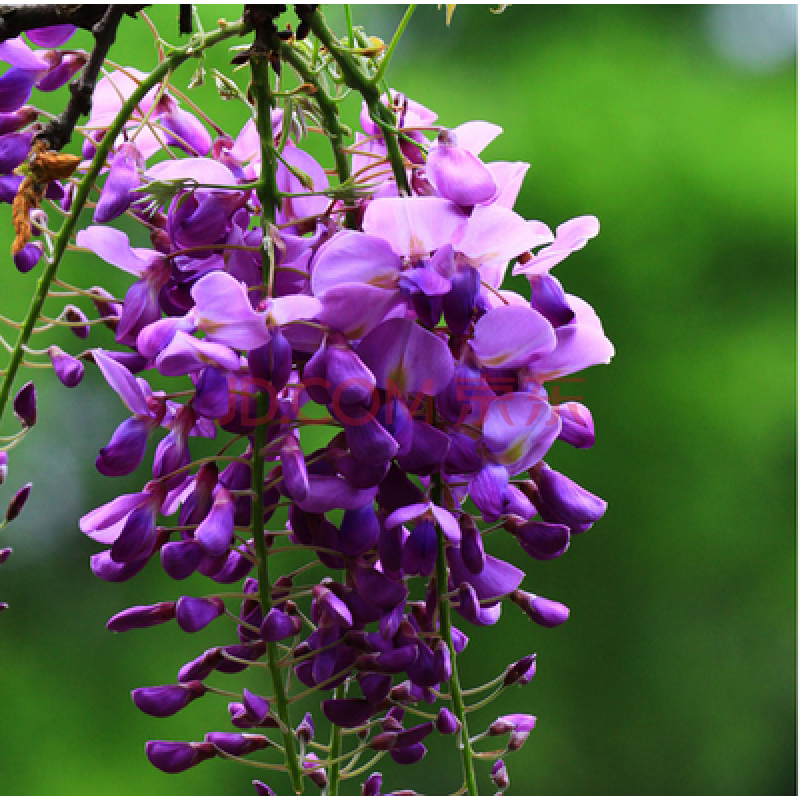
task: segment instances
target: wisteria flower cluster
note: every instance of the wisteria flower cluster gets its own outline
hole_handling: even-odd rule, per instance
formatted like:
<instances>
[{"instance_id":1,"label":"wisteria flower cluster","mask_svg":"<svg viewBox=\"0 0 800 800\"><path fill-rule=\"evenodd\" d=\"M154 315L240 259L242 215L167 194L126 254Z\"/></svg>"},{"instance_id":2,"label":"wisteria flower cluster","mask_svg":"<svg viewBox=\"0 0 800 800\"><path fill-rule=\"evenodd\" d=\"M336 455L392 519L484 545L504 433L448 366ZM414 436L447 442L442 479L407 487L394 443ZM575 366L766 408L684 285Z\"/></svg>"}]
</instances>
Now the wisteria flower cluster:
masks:
<instances>
[{"instance_id":1,"label":"wisteria flower cluster","mask_svg":"<svg viewBox=\"0 0 800 800\"><path fill-rule=\"evenodd\" d=\"M285 772L297 794L312 784L335 795L344 780L361 778L363 795L413 793L386 787L374 766L386 755L401 766L422 760L430 736L453 737L464 771L453 788L476 794L479 776L502 792L510 785L503 754L521 749L537 721L528 711L500 716L484 731L469 730L469 713L509 687L532 681L537 656L526 653L476 691L461 688L457 658L510 603L546 629L566 622L569 609L525 584L525 563L557 558L605 513L606 503L545 461L556 439L583 450L595 443L592 416L581 402L550 403L546 384L612 358L613 348L590 304L564 290L553 269L599 233L598 220L582 215L551 229L512 210L529 164L483 161L482 152L503 131L480 119L447 130L429 109L383 84L386 66L413 7L388 47L354 28L340 41L316 6L298 6L295 32L277 29L280 6L246 6L244 17L169 51L150 74L133 67L108 68L93 87L80 158L55 153L30 94L57 88L92 61L86 53L65 49L74 27L34 27L0 44L0 55L11 67L0 79L0 199L14 204L15 266L27 272L43 259L49 283L66 249L96 260L98 275L117 268L133 279L123 299L98 286L80 290L56 320L84 339L98 321L114 331L116 347L93 347L73 356L54 346L45 351L63 385L76 386L87 363L97 368L128 412L97 456L96 470L112 479L133 473L156 441L150 479L138 492L119 494L81 518L80 530L103 548L91 558L91 572L109 582L130 580L153 561L175 582L198 573L208 579L208 593L142 605L120 611L107 622L113 632L171 624L190 634L214 624L221 642L178 669L173 682L134 690L133 702L144 714L167 717L209 694L229 696L228 717L198 741L149 741L145 755L156 768L176 774L215 757ZM174 68L224 39L251 32L256 40L233 59L251 70L248 91L219 75L220 90L246 104L252 115L238 132L210 119L177 86ZM347 87L363 95L360 130L348 146L337 106ZM27 382L13 403L25 433L36 421L35 388ZM336 170L327 170L304 148L305 136L329 138ZM36 355L21 335L3 383L2 407L20 363ZM520 547L514 564L490 554L497 536L512 536ZM217 673L242 675L238 693L214 687ZM526 276L530 289L525 295L502 288L507 274ZM319 711L297 719L294 703L313 694ZM280 554L304 553L302 565L286 571ZM61 232L51 233L47 219L57 211L67 216ZM28 484L5 515L13 520L27 497ZM115 223L136 220L141 232L131 237ZM77 228L82 208L91 208L91 223ZM258 794L275 794L265 782L254 780ZM292 72L298 88L284 89Z\"/></svg>"}]
</instances>

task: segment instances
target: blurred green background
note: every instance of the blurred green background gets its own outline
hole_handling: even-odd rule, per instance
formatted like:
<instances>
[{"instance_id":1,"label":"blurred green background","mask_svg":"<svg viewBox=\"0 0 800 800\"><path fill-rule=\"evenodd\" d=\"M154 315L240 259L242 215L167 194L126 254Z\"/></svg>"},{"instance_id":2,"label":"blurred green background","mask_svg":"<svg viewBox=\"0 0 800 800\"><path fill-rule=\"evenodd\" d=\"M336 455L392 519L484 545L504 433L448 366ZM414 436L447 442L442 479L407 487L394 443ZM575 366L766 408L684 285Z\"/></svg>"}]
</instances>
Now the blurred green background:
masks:
<instances>
[{"instance_id":1,"label":"blurred green background","mask_svg":"<svg viewBox=\"0 0 800 800\"><path fill-rule=\"evenodd\" d=\"M538 628L509 606L500 624L475 636L462 665L466 685L484 682L521 654L538 651L539 672L530 686L507 692L492 711L475 715L476 732L502 711L528 711L540 719L525 749L507 759L514 794L796 794L796 394L796 127L795 6L513 6L495 17L483 6L458 6L449 29L434 5L418 9L390 71L390 84L437 111L446 126L477 118L501 124L506 132L485 151L486 160L524 160L532 163L516 210L554 226L577 214L594 213L601 219L601 235L555 270L566 287L594 305L618 351L613 362L561 387L562 394L580 395L594 413L598 436L594 450L577 452L558 442L549 462L609 501L608 515L555 562L527 562L526 588L570 605L570 622L554 631ZM1 541L16 551L1 573L0 596L12 605L0 621L3 658L0 682L0 790L7 794L250 794L252 774L235 764L212 761L180 776L163 775L145 761L142 743L151 738L199 739L206 730L226 730L223 701L210 697L169 720L152 719L134 709L127 692L136 686L169 683L180 665L220 639L223 623L190 637L169 626L112 637L103 625L121 607L170 599L203 584L172 584L155 564L128 584L107 584L93 577L86 564L96 546L77 531L77 517L119 492L138 490L146 474L102 480L92 462L125 411L92 370L76 390L64 390L49 373L36 373L41 423L12 457L9 481L0 491L1 504L26 479L36 484L28 508ZM432 753L417 767L399 770L385 760L386 787L418 786L435 795L457 789L458 763L452 740L432 736ZM113 52L114 60L144 69L154 58L151 35L141 22L126 22ZM92 257L72 256L61 274L70 281L123 291L128 279ZM21 317L36 277L18 275L7 259L2 278L2 312ZM355 21L388 41L403 7L354 6ZM231 133L239 130L245 109L220 102L207 85L196 94ZM168 39L177 40L176 6L159 6L150 15ZM238 14L238 6L202 6L206 22ZM8 206L0 209L0 252L8 252ZM496 539L495 555L519 558L507 537ZM479 764L481 788L489 794L488 763ZM76 339L61 339L74 353L82 347ZM175 81L186 86L188 66Z\"/></svg>"}]
</instances>

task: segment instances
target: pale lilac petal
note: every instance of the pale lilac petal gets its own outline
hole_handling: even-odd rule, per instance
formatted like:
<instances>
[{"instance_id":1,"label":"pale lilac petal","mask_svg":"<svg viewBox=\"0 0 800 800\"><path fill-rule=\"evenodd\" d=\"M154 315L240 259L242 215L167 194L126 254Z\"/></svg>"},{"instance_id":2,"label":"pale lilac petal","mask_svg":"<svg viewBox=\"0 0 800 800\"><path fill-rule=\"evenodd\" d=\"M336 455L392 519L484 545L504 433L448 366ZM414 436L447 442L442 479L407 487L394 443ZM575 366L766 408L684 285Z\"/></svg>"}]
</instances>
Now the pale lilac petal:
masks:
<instances>
[{"instance_id":1,"label":"pale lilac petal","mask_svg":"<svg viewBox=\"0 0 800 800\"><path fill-rule=\"evenodd\" d=\"M18 69L34 71L43 71L49 69L50 63L44 56L43 51L34 51L19 37L0 42L0 61L5 62Z\"/></svg>"},{"instance_id":2,"label":"pale lilac petal","mask_svg":"<svg viewBox=\"0 0 800 800\"><path fill-rule=\"evenodd\" d=\"M319 296L331 288L346 283L362 283L383 288L394 288L402 265L400 257L395 254L385 239L356 231L347 230L337 234L319 249L311 265L311 288L313 293Z\"/></svg>"},{"instance_id":3,"label":"pale lilac petal","mask_svg":"<svg viewBox=\"0 0 800 800\"><path fill-rule=\"evenodd\" d=\"M479 319L475 327L474 337L471 344L476 356L487 367L524 367L536 356L548 353L556 347L556 336L552 327L543 315L530 308L508 305L491 309Z\"/></svg>"},{"instance_id":4,"label":"pale lilac petal","mask_svg":"<svg viewBox=\"0 0 800 800\"><path fill-rule=\"evenodd\" d=\"M99 349L92 350L94 361L111 387L119 396L132 413L145 416L150 414L144 393L136 379L128 369Z\"/></svg>"},{"instance_id":5,"label":"pale lilac petal","mask_svg":"<svg viewBox=\"0 0 800 800\"><path fill-rule=\"evenodd\" d=\"M547 402L522 392L514 392L499 397L489 406L483 422L483 439L487 448L497 461L507 467L510 474L518 474L541 460L561 432L561 418L553 411Z\"/></svg>"},{"instance_id":6,"label":"pale lilac petal","mask_svg":"<svg viewBox=\"0 0 800 800\"><path fill-rule=\"evenodd\" d=\"M556 331L557 346L549 353L535 359L528 369L540 383L577 372L590 366L609 363L614 354L614 346L606 336L599 319L590 305L581 299L572 295L567 295L567 299L576 316L574 322L560 327Z\"/></svg>"},{"instance_id":7,"label":"pale lilac petal","mask_svg":"<svg viewBox=\"0 0 800 800\"><path fill-rule=\"evenodd\" d=\"M491 204L512 209L517 199L522 183L531 164L523 162L493 162L486 165L493 177L498 188L498 194L491 200Z\"/></svg>"},{"instance_id":8,"label":"pale lilac petal","mask_svg":"<svg viewBox=\"0 0 800 800\"><path fill-rule=\"evenodd\" d=\"M464 254L473 266L479 269L483 279L493 286L499 286L504 276L506 267L510 260L534 247L553 241L553 235L547 225L538 221L527 221L518 214L506 208L492 204L475 208L466 225L460 238L454 242L456 250Z\"/></svg>"},{"instance_id":9,"label":"pale lilac petal","mask_svg":"<svg viewBox=\"0 0 800 800\"><path fill-rule=\"evenodd\" d=\"M205 274L192 288L191 294L196 304L194 311L197 326L205 331L213 340L237 349L255 349L269 342L270 337L264 316L253 309L250 303L247 286L221 270Z\"/></svg>"},{"instance_id":10,"label":"pale lilac petal","mask_svg":"<svg viewBox=\"0 0 800 800\"><path fill-rule=\"evenodd\" d=\"M406 396L421 392L432 396L443 390L449 383L453 373L453 359L449 349L442 339L409 319L390 319L380 325L361 341L357 349L358 355L375 376L378 387L395 390Z\"/></svg>"},{"instance_id":11,"label":"pale lilac petal","mask_svg":"<svg viewBox=\"0 0 800 800\"><path fill-rule=\"evenodd\" d=\"M541 274L548 271L565 259L572 253L584 247L588 241L599 233L599 223L596 217L591 215L584 215L570 220L557 227L554 243L539 251L535 256L524 264L517 264L513 271L513 275L524 274L528 275Z\"/></svg>"},{"instance_id":12,"label":"pale lilac petal","mask_svg":"<svg viewBox=\"0 0 800 800\"><path fill-rule=\"evenodd\" d=\"M359 283L348 283L331 288L321 297L322 307L317 319L332 329L342 332L348 339L360 339L389 317L396 316L404 311L405 305L401 292L371 286Z\"/></svg>"},{"instance_id":13,"label":"pale lilac petal","mask_svg":"<svg viewBox=\"0 0 800 800\"><path fill-rule=\"evenodd\" d=\"M229 348L224 345L197 339L179 330L170 343L159 355L156 362L156 367L162 375L171 376L188 374L208 366L218 367L225 370L236 371L240 364L239 356Z\"/></svg>"},{"instance_id":14,"label":"pale lilac petal","mask_svg":"<svg viewBox=\"0 0 800 800\"><path fill-rule=\"evenodd\" d=\"M459 145L477 156L496 138L503 132L503 128L493 123L479 120L473 120L462 124L453 129L456 138Z\"/></svg>"},{"instance_id":15,"label":"pale lilac petal","mask_svg":"<svg viewBox=\"0 0 800 800\"><path fill-rule=\"evenodd\" d=\"M101 531L114 525L119 522L134 509L142 505L148 497L145 492L129 494L124 494L82 516L79 522L80 531L88 535Z\"/></svg>"},{"instance_id":16,"label":"pale lilac petal","mask_svg":"<svg viewBox=\"0 0 800 800\"><path fill-rule=\"evenodd\" d=\"M461 206L470 206L490 201L498 191L491 172L473 153L461 146L459 140L448 132L440 135L438 146L430 150L426 164L426 176L441 196Z\"/></svg>"},{"instance_id":17,"label":"pale lilac petal","mask_svg":"<svg viewBox=\"0 0 800 800\"><path fill-rule=\"evenodd\" d=\"M79 231L76 237L76 244L89 250L106 262L138 277L142 277L147 268L162 256L158 252L142 248L132 248L127 235L123 231L100 225L94 225Z\"/></svg>"},{"instance_id":18,"label":"pale lilac petal","mask_svg":"<svg viewBox=\"0 0 800 800\"><path fill-rule=\"evenodd\" d=\"M182 158L161 162L149 168L145 174L150 180L170 181L192 179L202 183L225 185L233 185L237 183L236 179L230 169L220 162L209 158Z\"/></svg>"},{"instance_id":19,"label":"pale lilac petal","mask_svg":"<svg viewBox=\"0 0 800 800\"><path fill-rule=\"evenodd\" d=\"M385 239L397 255L408 257L425 257L440 247L449 244L467 217L458 206L443 198L429 197L405 197L401 198L384 198L372 200L365 213L362 227L366 233Z\"/></svg>"},{"instance_id":20,"label":"pale lilac petal","mask_svg":"<svg viewBox=\"0 0 800 800\"><path fill-rule=\"evenodd\" d=\"M290 193L302 193L310 191L299 179L286 168L285 162L304 173L310 179L313 192L328 189L329 182L324 170L312 156L299 148L291 146L286 146L283 151L276 173L276 184L280 191ZM288 200L294 217L303 218L323 214L330 204L331 200L323 195L310 194L306 197L293 197Z\"/></svg>"},{"instance_id":21,"label":"pale lilac petal","mask_svg":"<svg viewBox=\"0 0 800 800\"><path fill-rule=\"evenodd\" d=\"M321 311L322 303L318 298L305 295L291 295L272 299L268 306L268 317L279 325L284 325L297 320L308 320L313 318Z\"/></svg>"}]
</instances>

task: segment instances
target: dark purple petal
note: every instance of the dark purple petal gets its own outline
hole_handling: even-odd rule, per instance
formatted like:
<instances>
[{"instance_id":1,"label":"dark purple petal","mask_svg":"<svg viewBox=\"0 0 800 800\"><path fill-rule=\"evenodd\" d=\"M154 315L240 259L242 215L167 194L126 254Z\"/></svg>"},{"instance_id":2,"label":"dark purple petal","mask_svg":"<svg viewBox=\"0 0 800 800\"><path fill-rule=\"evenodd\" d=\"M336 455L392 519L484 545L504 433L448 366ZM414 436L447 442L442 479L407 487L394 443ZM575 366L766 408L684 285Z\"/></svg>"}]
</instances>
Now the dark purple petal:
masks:
<instances>
[{"instance_id":1,"label":"dark purple petal","mask_svg":"<svg viewBox=\"0 0 800 800\"><path fill-rule=\"evenodd\" d=\"M232 541L234 529L234 506L233 497L227 489L220 488L216 496L211 510L206 518L195 531L195 537L206 549L211 556L221 556L227 553Z\"/></svg>"},{"instance_id":2,"label":"dark purple petal","mask_svg":"<svg viewBox=\"0 0 800 800\"><path fill-rule=\"evenodd\" d=\"M461 728L461 724L451 711L447 708L443 706L439 711L435 722L437 731L442 734L447 735L458 733Z\"/></svg>"},{"instance_id":3,"label":"dark purple petal","mask_svg":"<svg viewBox=\"0 0 800 800\"><path fill-rule=\"evenodd\" d=\"M492 782L501 792L509 788L510 783L507 770L502 759L498 759L492 767L490 776Z\"/></svg>"},{"instance_id":4,"label":"dark purple petal","mask_svg":"<svg viewBox=\"0 0 800 800\"><path fill-rule=\"evenodd\" d=\"M31 427L36 424L37 416L37 409L36 390L33 382L29 381L19 390L14 399L13 404L13 410L22 425L26 427Z\"/></svg>"},{"instance_id":5,"label":"dark purple petal","mask_svg":"<svg viewBox=\"0 0 800 800\"><path fill-rule=\"evenodd\" d=\"M14 265L20 273L26 273L33 269L39 261L43 253L43 248L41 242L27 242L22 249L13 254Z\"/></svg>"},{"instance_id":6,"label":"dark purple petal","mask_svg":"<svg viewBox=\"0 0 800 800\"><path fill-rule=\"evenodd\" d=\"M592 447L595 441L594 425L591 413L583 404L575 402L568 402L554 407L562 422L559 438L578 448L584 449Z\"/></svg>"},{"instance_id":7,"label":"dark purple petal","mask_svg":"<svg viewBox=\"0 0 800 800\"><path fill-rule=\"evenodd\" d=\"M192 539L183 541L166 543L161 549L161 562L166 573L175 580L182 580L194 573L206 556L207 551L201 543Z\"/></svg>"},{"instance_id":8,"label":"dark purple petal","mask_svg":"<svg viewBox=\"0 0 800 800\"><path fill-rule=\"evenodd\" d=\"M76 30L76 26L65 24L36 28L25 32L29 40L38 46L46 48L53 48L58 47L66 43Z\"/></svg>"},{"instance_id":9,"label":"dark purple petal","mask_svg":"<svg viewBox=\"0 0 800 800\"><path fill-rule=\"evenodd\" d=\"M63 385L69 388L73 388L81 382L84 374L84 364L78 359L68 354L57 346L53 345L48 350L52 365L57 377Z\"/></svg>"},{"instance_id":10,"label":"dark purple petal","mask_svg":"<svg viewBox=\"0 0 800 800\"><path fill-rule=\"evenodd\" d=\"M98 471L102 474L108 476L120 476L127 475L134 471L143 460L146 450L148 437L153 425L153 420L149 418L136 416L124 420L113 433L108 445L100 450L95 463Z\"/></svg>"},{"instance_id":11,"label":"dark purple petal","mask_svg":"<svg viewBox=\"0 0 800 800\"><path fill-rule=\"evenodd\" d=\"M367 700L356 698L343 698L339 699L331 699L323 701L321 706L324 714L332 723L341 727L352 728L361 726L369 719L373 712L373 708Z\"/></svg>"},{"instance_id":12,"label":"dark purple petal","mask_svg":"<svg viewBox=\"0 0 800 800\"><path fill-rule=\"evenodd\" d=\"M166 717L175 714L191 702L205 694L205 687L199 682L195 681L190 683L141 688L133 690L132 697L134 704L143 712L156 717Z\"/></svg>"},{"instance_id":13,"label":"dark purple petal","mask_svg":"<svg viewBox=\"0 0 800 800\"><path fill-rule=\"evenodd\" d=\"M17 491L8 505L5 516L6 523L9 523L18 517L29 497L33 485L30 481Z\"/></svg>"},{"instance_id":14,"label":"dark purple petal","mask_svg":"<svg viewBox=\"0 0 800 800\"><path fill-rule=\"evenodd\" d=\"M402 765L409 765L414 764L421 760L427 752L425 745L421 743L417 743L405 748L393 748L389 750L389 754L396 763Z\"/></svg>"},{"instance_id":15,"label":"dark purple petal","mask_svg":"<svg viewBox=\"0 0 800 800\"><path fill-rule=\"evenodd\" d=\"M0 79L0 113L7 113L16 111L27 102L30 97L34 85L42 74L42 70L27 70L12 66Z\"/></svg>"},{"instance_id":16,"label":"dark purple petal","mask_svg":"<svg viewBox=\"0 0 800 800\"><path fill-rule=\"evenodd\" d=\"M362 796L377 796L381 794L382 780L382 774L377 772L370 775L362 786Z\"/></svg>"},{"instance_id":17,"label":"dark purple petal","mask_svg":"<svg viewBox=\"0 0 800 800\"><path fill-rule=\"evenodd\" d=\"M266 748L269 744L268 737L258 734L220 733L214 732L205 734L205 741L227 754L240 757L244 756L257 750Z\"/></svg>"},{"instance_id":18,"label":"dark purple petal","mask_svg":"<svg viewBox=\"0 0 800 800\"><path fill-rule=\"evenodd\" d=\"M608 505L603 499L593 494L562 474L550 468L543 462L531 472L537 487L532 501L544 520L568 525L572 533L586 532L605 512Z\"/></svg>"},{"instance_id":19,"label":"dark purple petal","mask_svg":"<svg viewBox=\"0 0 800 800\"><path fill-rule=\"evenodd\" d=\"M175 611L176 620L183 631L193 633L202 629L215 619L225 613L225 604L220 598L196 598L183 596L178 599Z\"/></svg>"},{"instance_id":20,"label":"dark purple petal","mask_svg":"<svg viewBox=\"0 0 800 800\"><path fill-rule=\"evenodd\" d=\"M275 796L276 793L268 785L261 781L257 780L252 781L254 787L256 791L257 796Z\"/></svg>"},{"instance_id":21,"label":"dark purple petal","mask_svg":"<svg viewBox=\"0 0 800 800\"><path fill-rule=\"evenodd\" d=\"M161 624L175 618L175 603L167 602L146 606L134 606L116 614L109 619L106 626L108 630L118 633L134 629L145 628Z\"/></svg>"},{"instance_id":22,"label":"dark purple petal","mask_svg":"<svg viewBox=\"0 0 800 800\"><path fill-rule=\"evenodd\" d=\"M266 642L276 642L294 635L298 632L299 628L298 624L299 619L293 617L278 608L273 608L268 612L261 625L260 632L262 639Z\"/></svg>"},{"instance_id":23,"label":"dark purple petal","mask_svg":"<svg viewBox=\"0 0 800 800\"><path fill-rule=\"evenodd\" d=\"M520 607L533 621L542 626L549 628L556 627L566 622L569 617L569 609L561 603L520 590L511 593L511 600Z\"/></svg>"},{"instance_id":24,"label":"dark purple petal","mask_svg":"<svg viewBox=\"0 0 800 800\"><path fill-rule=\"evenodd\" d=\"M197 765L202 761L214 756L215 751L212 745L205 743L194 743L163 741L148 741L145 748L148 760L156 767L162 771L171 774L178 773Z\"/></svg>"},{"instance_id":25,"label":"dark purple petal","mask_svg":"<svg viewBox=\"0 0 800 800\"><path fill-rule=\"evenodd\" d=\"M549 560L560 556L568 549L570 541L570 529L565 525L554 523L549 523L536 520L532 520L522 524L510 523L512 532L517 538L524 551L530 556L539 560Z\"/></svg>"}]
</instances>

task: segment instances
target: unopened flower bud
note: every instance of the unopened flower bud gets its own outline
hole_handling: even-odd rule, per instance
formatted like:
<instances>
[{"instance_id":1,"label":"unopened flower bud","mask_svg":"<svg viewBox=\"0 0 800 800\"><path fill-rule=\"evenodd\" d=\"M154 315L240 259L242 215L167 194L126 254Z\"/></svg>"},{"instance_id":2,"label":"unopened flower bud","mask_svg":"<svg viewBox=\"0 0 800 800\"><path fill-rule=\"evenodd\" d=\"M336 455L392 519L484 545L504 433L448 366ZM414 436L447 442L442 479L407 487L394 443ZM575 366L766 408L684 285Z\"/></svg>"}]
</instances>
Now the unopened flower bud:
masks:
<instances>
[{"instance_id":1,"label":"unopened flower bud","mask_svg":"<svg viewBox=\"0 0 800 800\"><path fill-rule=\"evenodd\" d=\"M563 624L569 618L569 609L561 603L520 590L514 590L510 596L512 601L516 604L535 622L544 627L551 628Z\"/></svg>"},{"instance_id":2,"label":"unopened flower bud","mask_svg":"<svg viewBox=\"0 0 800 800\"><path fill-rule=\"evenodd\" d=\"M179 626L186 632L193 633L201 630L218 617L225 613L225 604L220 598L197 598L182 596L177 602L175 615Z\"/></svg>"},{"instance_id":3,"label":"unopened flower bud","mask_svg":"<svg viewBox=\"0 0 800 800\"><path fill-rule=\"evenodd\" d=\"M29 381L18 391L13 402L13 411L24 427L33 427L37 420L37 409L36 390L33 382Z\"/></svg>"},{"instance_id":4,"label":"unopened flower bud","mask_svg":"<svg viewBox=\"0 0 800 800\"><path fill-rule=\"evenodd\" d=\"M70 329L74 335L81 339L87 339L90 333L90 328L88 324L88 318L82 310L71 304L65 307L63 317L70 325Z\"/></svg>"},{"instance_id":5,"label":"unopened flower bud","mask_svg":"<svg viewBox=\"0 0 800 800\"><path fill-rule=\"evenodd\" d=\"M118 633L134 629L145 628L161 624L175 618L175 603L169 602L163 602L152 605L135 606L120 612L110 618L106 626L108 630Z\"/></svg>"},{"instance_id":6,"label":"unopened flower bud","mask_svg":"<svg viewBox=\"0 0 800 800\"><path fill-rule=\"evenodd\" d=\"M500 791L504 791L509 787L510 783L506 767L502 759L498 759L494 764L491 771L491 779L493 783Z\"/></svg>"},{"instance_id":7,"label":"unopened flower bud","mask_svg":"<svg viewBox=\"0 0 800 800\"><path fill-rule=\"evenodd\" d=\"M156 767L165 772L172 774L184 771L215 755L216 752L214 746L208 743L197 743L162 741L151 741L146 744L145 750L148 760Z\"/></svg>"},{"instance_id":8,"label":"unopened flower bud","mask_svg":"<svg viewBox=\"0 0 800 800\"><path fill-rule=\"evenodd\" d=\"M258 734L220 733L212 732L205 735L205 741L210 743L220 750L227 754L239 757L244 756L257 750L267 748L269 743L268 737Z\"/></svg>"},{"instance_id":9,"label":"unopened flower bud","mask_svg":"<svg viewBox=\"0 0 800 800\"><path fill-rule=\"evenodd\" d=\"M436 728L439 733L446 735L458 733L461 729L461 723L449 709L443 706L438 712L436 720Z\"/></svg>"},{"instance_id":10,"label":"unopened flower bud","mask_svg":"<svg viewBox=\"0 0 800 800\"><path fill-rule=\"evenodd\" d=\"M72 388L78 385L82 380L84 373L84 365L80 360L65 352L59 346L53 345L48 350L52 365L56 375L62 384L68 388Z\"/></svg>"},{"instance_id":11,"label":"unopened flower bud","mask_svg":"<svg viewBox=\"0 0 800 800\"><path fill-rule=\"evenodd\" d=\"M8 471L8 455L7 451L0 451L0 486L4 483L7 477Z\"/></svg>"},{"instance_id":12,"label":"unopened flower bud","mask_svg":"<svg viewBox=\"0 0 800 800\"><path fill-rule=\"evenodd\" d=\"M380 792L382 784L382 773L376 772L371 774L362 786L362 790L361 794L364 796L375 796L380 795Z\"/></svg>"},{"instance_id":13,"label":"unopened flower bud","mask_svg":"<svg viewBox=\"0 0 800 800\"><path fill-rule=\"evenodd\" d=\"M315 765L319 760L315 753L308 753L303 761L303 769L312 771L306 773L306 775L318 788L323 790L327 788L328 782L327 774L325 769L321 767L314 770Z\"/></svg>"},{"instance_id":14,"label":"unopened flower bud","mask_svg":"<svg viewBox=\"0 0 800 800\"><path fill-rule=\"evenodd\" d=\"M33 484L29 482L16 492L8 506L5 517L6 524L10 522L19 516L29 496Z\"/></svg>"},{"instance_id":15,"label":"unopened flower bud","mask_svg":"<svg viewBox=\"0 0 800 800\"><path fill-rule=\"evenodd\" d=\"M294 733L300 742L309 743L313 738L315 729L312 715L308 711Z\"/></svg>"},{"instance_id":16,"label":"unopened flower bud","mask_svg":"<svg viewBox=\"0 0 800 800\"><path fill-rule=\"evenodd\" d=\"M261 781L257 780L253 780L252 783L256 791L257 796L275 796L275 792L268 785Z\"/></svg>"},{"instance_id":17,"label":"unopened flower bud","mask_svg":"<svg viewBox=\"0 0 800 800\"><path fill-rule=\"evenodd\" d=\"M198 681L193 681L187 684L180 684L141 688L133 690L132 697L134 704L143 712L156 717L165 717L173 715L182 709L192 701L202 696L206 690L203 684Z\"/></svg>"}]
</instances>

